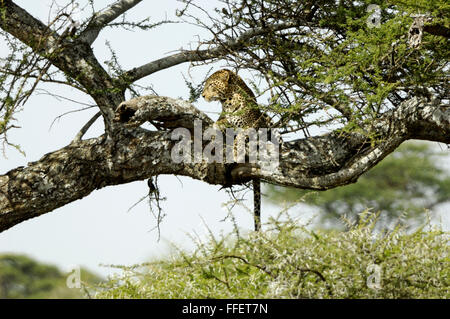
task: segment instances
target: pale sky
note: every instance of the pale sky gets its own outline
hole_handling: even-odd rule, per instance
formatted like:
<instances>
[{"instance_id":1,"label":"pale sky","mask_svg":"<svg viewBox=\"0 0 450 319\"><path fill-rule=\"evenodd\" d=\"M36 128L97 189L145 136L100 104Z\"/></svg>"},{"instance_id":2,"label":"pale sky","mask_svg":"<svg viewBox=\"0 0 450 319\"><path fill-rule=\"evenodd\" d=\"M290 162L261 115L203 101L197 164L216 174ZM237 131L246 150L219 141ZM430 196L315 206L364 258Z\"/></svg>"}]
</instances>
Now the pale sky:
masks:
<instances>
[{"instance_id":1,"label":"pale sky","mask_svg":"<svg viewBox=\"0 0 450 319\"><path fill-rule=\"evenodd\" d=\"M162 204L166 215L161 225L161 240L157 242L157 232L151 230L156 224L145 200L129 212L126 211L149 192L145 181L108 187L95 191L88 196L39 217L23 222L0 234L0 252L24 253L41 261L55 264L66 270L75 265L84 266L102 275L110 274L112 269L98 266L104 264L130 265L146 261L150 258L168 254L168 241L183 247L193 247L192 241L186 234L195 234L204 239L208 232L206 224L216 235L223 231L227 233L232 229L230 221L222 221L228 213L221 205L230 200L226 192L218 187L185 177L159 176L161 194L168 199ZM93 109L64 116L50 127L55 118L64 113L82 107L69 101L48 96L34 94L16 118L21 128L9 132L9 141L20 145L25 152L25 157L10 147L6 149L6 158L0 158L0 170L2 174L18 166L26 166L28 162L38 160L45 154L66 146L97 110ZM94 44L94 50L99 61L103 62L110 57L105 41L109 41L124 68L129 69L165 56L181 48L189 48L189 42L194 44L198 38L209 39L209 34L194 25L172 24L148 31L131 32L117 28L104 30ZM188 91L182 75L201 81L211 66L190 69L187 63L150 75L137 83L144 85L152 84L159 95L188 98ZM172 18L179 3L174 0L162 1L143 1L127 13L128 20L135 21L150 16L154 22L165 17ZM47 23L50 1L23 1L14 1L36 17ZM73 89L54 85L42 85L41 88L71 99L92 104L91 98ZM232 211L240 227L244 230L252 230L253 219L250 213L241 207ZM207 103L201 98L195 105L216 120L220 107L218 103ZM263 202L263 223L271 215L275 215L280 209ZM84 138L94 137L102 134L102 121L98 120ZM310 214L300 209L294 209L291 214L309 218ZM96 9L101 9L113 1L95 1ZM211 10L215 1L204 1L204 10ZM0 54L3 58L6 52L4 45L0 42ZM246 203L250 208L252 195L248 191ZM449 214L444 214L448 230ZM213 67L219 68L225 65L219 63ZM59 5L68 2L59 0Z\"/></svg>"}]
</instances>

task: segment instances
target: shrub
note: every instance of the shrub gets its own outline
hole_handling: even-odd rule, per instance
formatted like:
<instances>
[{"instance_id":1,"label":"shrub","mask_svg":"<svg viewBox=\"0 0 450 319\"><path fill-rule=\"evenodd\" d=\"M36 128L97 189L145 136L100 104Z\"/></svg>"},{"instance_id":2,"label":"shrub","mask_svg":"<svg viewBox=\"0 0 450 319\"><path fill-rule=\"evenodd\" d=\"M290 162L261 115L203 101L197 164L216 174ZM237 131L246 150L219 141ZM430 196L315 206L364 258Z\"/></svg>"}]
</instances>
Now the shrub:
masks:
<instances>
[{"instance_id":1,"label":"shrub","mask_svg":"<svg viewBox=\"0 0 450 319\"><path fill-rule=\"evenodd\" d=\"M129 267L123 267L123 273L112 278L105 284L97 289L96 298L449 298L450 275L449 236L438 227L431 227L428 223L412 233L407 233L401 226L390 231L374 232L377 217L365 211L361 214L359 224L350 226L348 231L314 231L299 225L290 219L286 221L271 220L266 231L243 236L236 231L232 234L217 239L211 234L206 242L198 244L196 250L190 253L182 251L172 258Z\"/></svg>"}]
</instances>

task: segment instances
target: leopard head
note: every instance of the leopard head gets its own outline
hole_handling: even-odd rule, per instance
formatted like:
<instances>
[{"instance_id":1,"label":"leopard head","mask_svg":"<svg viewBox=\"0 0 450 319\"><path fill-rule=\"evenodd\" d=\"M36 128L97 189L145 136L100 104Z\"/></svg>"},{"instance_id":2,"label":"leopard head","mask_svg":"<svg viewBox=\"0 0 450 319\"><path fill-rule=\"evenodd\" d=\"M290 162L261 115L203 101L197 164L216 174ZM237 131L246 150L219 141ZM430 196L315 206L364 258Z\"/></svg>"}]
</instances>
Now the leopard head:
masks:
<instances>
[{"instance_id":1,"label":"leopard head","mask_svg":"<svg viewBox=\"0 0 450 319\"><path fill-rule=\"evenodd\" d=\"M203 98L207 101L225 100L229 94L229 86L230 80L232 76L232 71L224 69L216 72L211 75L205 82L204 88L202 94Z\"/></svg>"}]
</instances>

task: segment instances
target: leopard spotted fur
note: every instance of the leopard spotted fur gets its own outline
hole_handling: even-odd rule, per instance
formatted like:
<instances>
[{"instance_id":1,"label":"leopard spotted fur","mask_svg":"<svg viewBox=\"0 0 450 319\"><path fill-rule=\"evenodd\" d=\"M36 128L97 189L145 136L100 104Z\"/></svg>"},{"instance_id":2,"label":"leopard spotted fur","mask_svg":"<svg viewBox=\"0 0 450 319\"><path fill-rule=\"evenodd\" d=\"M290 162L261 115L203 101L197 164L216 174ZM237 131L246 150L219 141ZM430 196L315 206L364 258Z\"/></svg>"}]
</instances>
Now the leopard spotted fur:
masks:
<instances>
[{"instance_id":1,"label":"leopard spotted fur","mask_svg":"<svg viewBox=\"0 0 450 319\"><path fill-rule=\"evenodd\" d=\"M254 93L236 73L226 69L222 69L214 73L206 80L202 94L206 101L220 101L222 105L222 112L216 123L219 128L230 127L246 129L253 128L256 130L260 128L268 128L272 126L269 117L261 111L258 107ZM257 232L261 227L261 186L260 179L253 179L255 229Z\"/></svg>"}]
</instances>

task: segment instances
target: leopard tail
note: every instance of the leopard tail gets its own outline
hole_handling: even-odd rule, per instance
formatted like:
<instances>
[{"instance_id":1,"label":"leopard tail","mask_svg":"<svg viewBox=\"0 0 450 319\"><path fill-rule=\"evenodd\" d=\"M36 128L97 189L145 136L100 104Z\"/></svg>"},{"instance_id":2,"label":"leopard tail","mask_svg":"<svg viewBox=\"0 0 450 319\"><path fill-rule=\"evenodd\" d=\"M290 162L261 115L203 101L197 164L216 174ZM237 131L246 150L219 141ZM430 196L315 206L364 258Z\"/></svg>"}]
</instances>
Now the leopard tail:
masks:
<instances>
[{"instance_id":1,"label":"leopard tail","mask_svg":"<svg viewBox=\"0 0 450 319\"><path fill-rule=\"evenodd\" d=\"M259 178L255 178L254 180L253 178L253 191L254 199L253 197L254 203L254 225L255 231L259 231L261 228L261 182Z\"/></svg>"}]
</instances>

